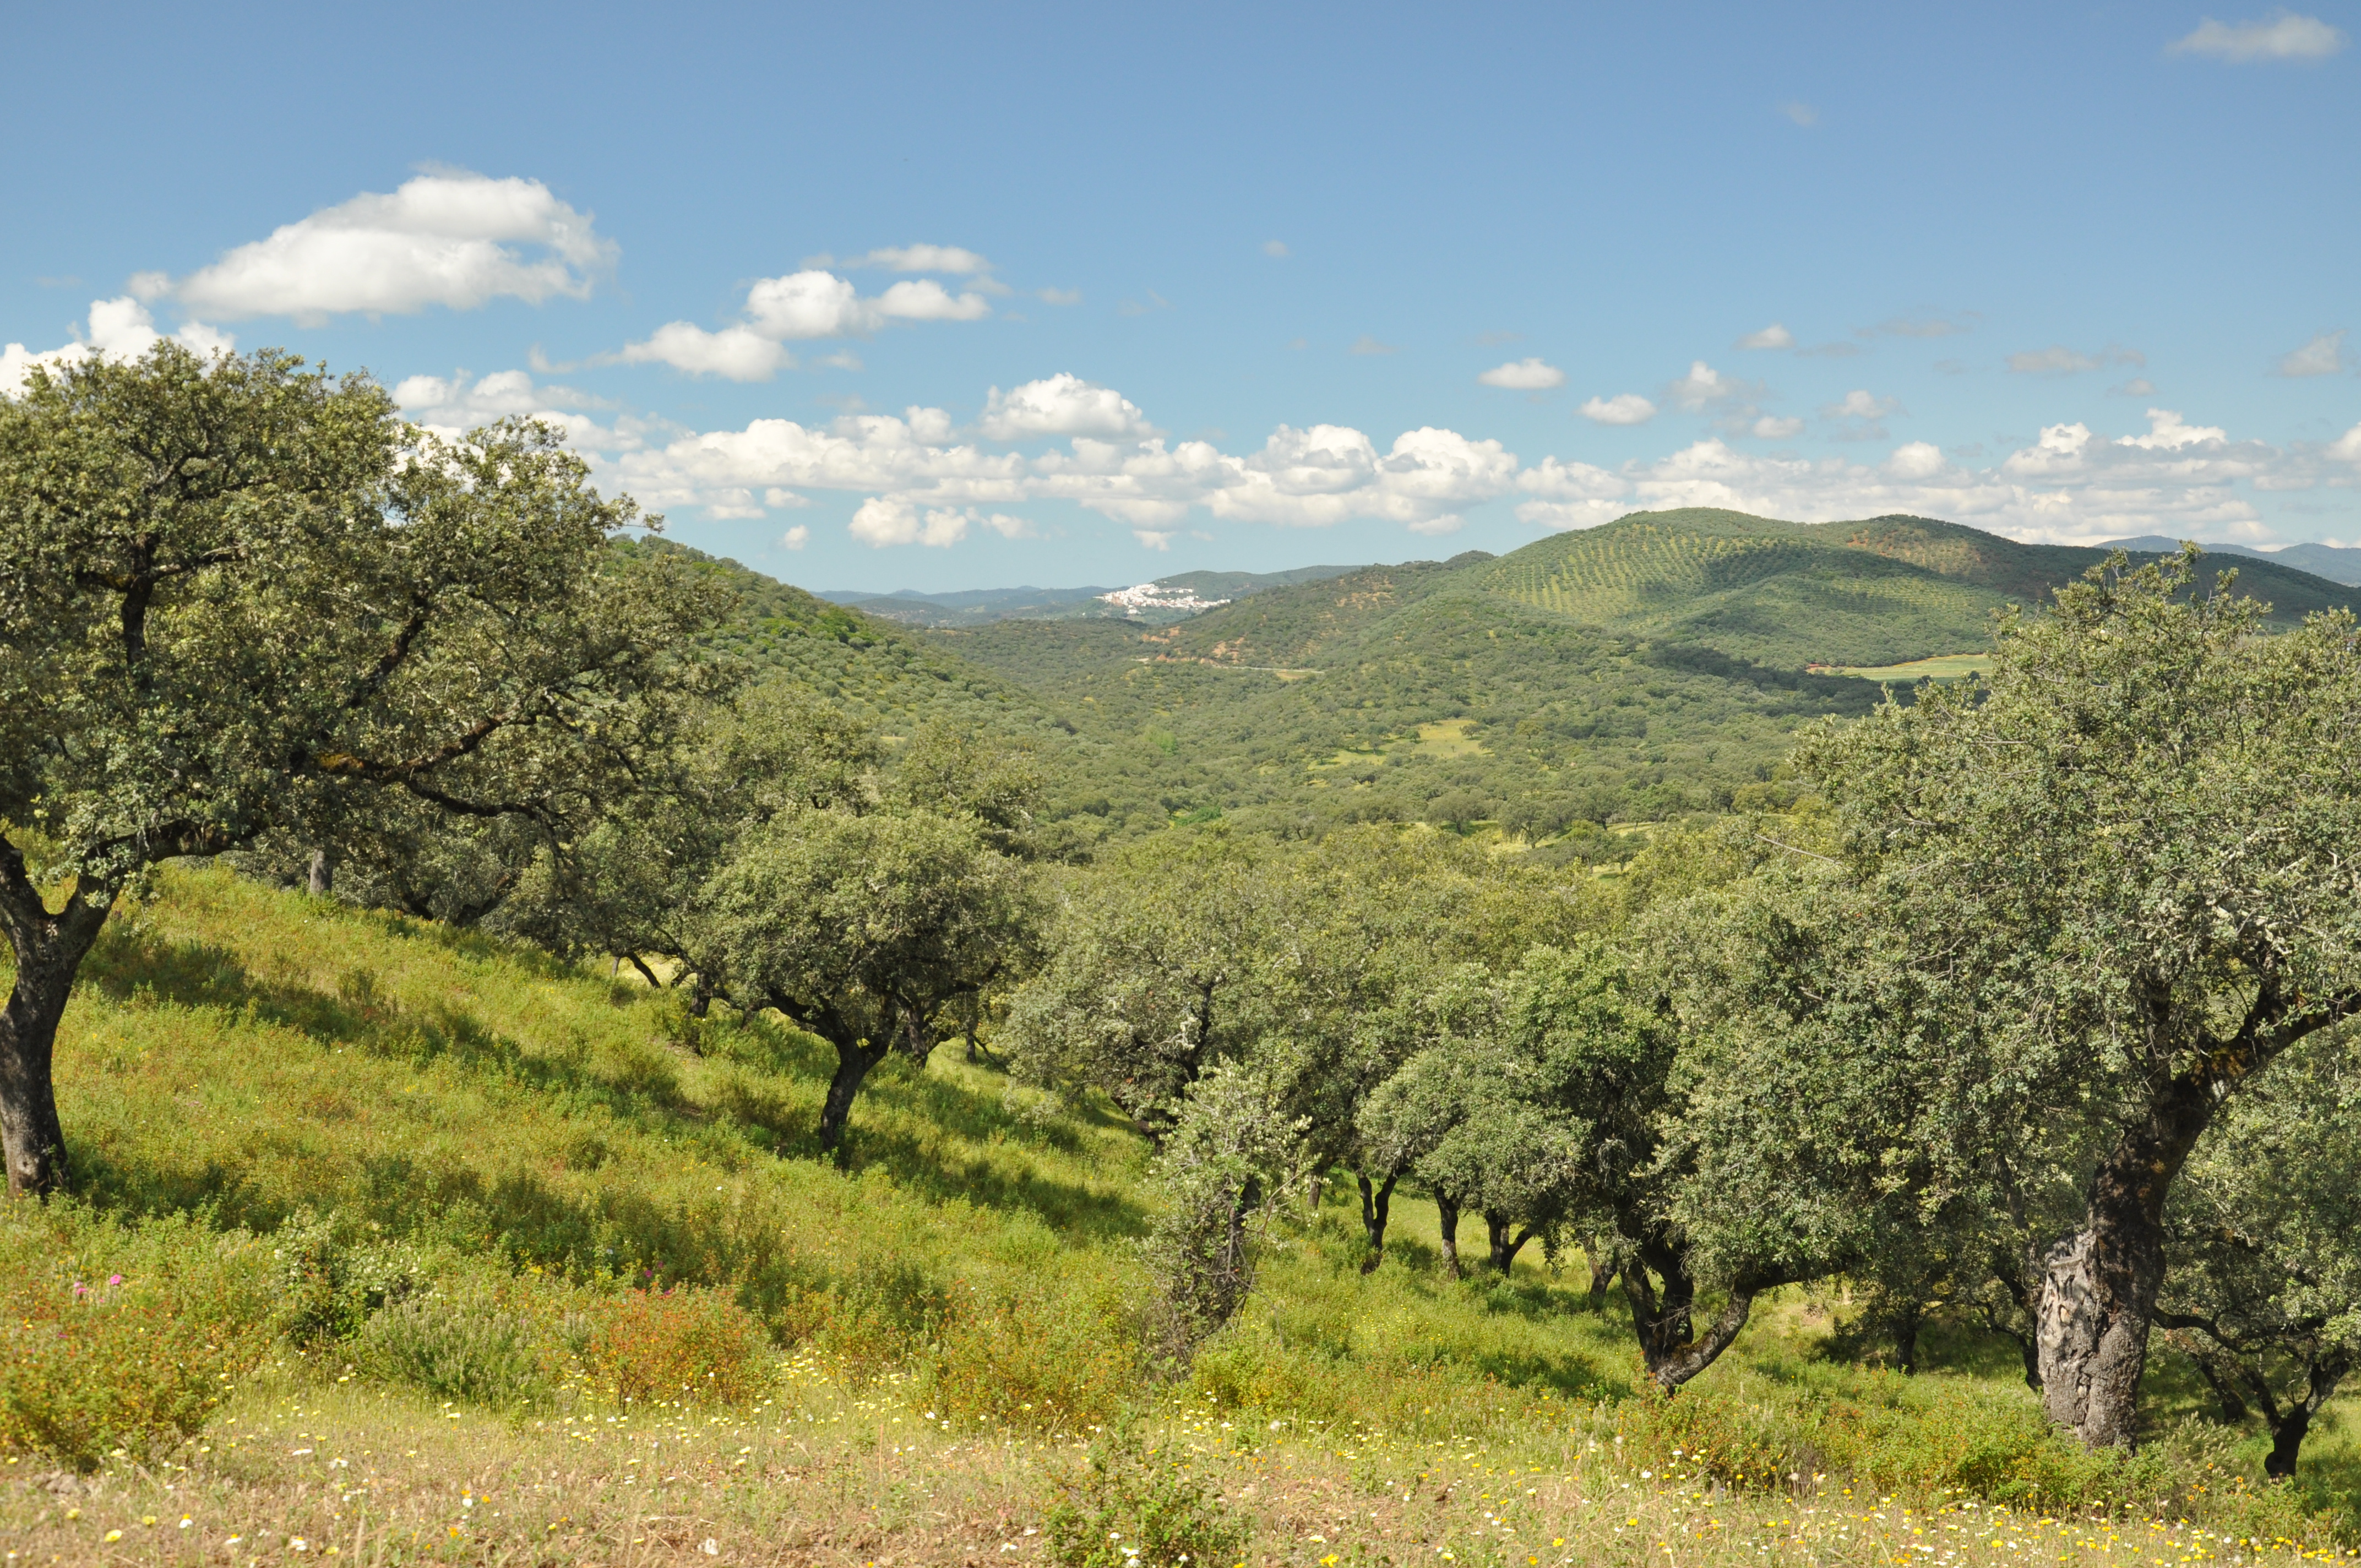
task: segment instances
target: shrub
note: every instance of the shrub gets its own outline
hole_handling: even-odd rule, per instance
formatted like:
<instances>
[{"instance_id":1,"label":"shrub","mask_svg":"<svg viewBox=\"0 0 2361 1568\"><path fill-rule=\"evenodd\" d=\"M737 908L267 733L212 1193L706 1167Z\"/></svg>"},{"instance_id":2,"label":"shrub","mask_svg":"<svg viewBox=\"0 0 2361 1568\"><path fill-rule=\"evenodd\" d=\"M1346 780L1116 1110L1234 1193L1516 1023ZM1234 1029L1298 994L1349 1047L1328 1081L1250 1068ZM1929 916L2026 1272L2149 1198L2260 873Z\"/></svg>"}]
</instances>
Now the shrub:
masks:
<instances>
[{"instance_id":1,"label":"shrub","mask_svg":"<svg viewBox=\"0 0 2361 1568\"><path fill-rule=\"evenodd\" d=\"M1137 1376L1135 1332L1114 1299L1027 1282L988 1295L971 1289L956 1293L943 1320L926 1370L937 1408L956 1418L1049 1431L1070 1430L1111 1418Z\"/></svg>"},{"instance_id":2,"label":"shrub","mask_svg":"<svg viewBox=\"0 0 2361 1568\"><path fill-rule=\"evenodd\" d=\"M300 1349L313 1350L354 1337L371 1315L425 1289L425 1266L414 1248L399 1242L354 1242L334 1220L305 1210L300 1212L274 1234L272 1255L277 1264L278 1330Z\"/></svg>"},{"instance_id":3,"label":"shrub","mask_svg":"<svg viewBox=\"0 0 2361 1568\"><path fill-rule=\"evenodd\" d=\"M130 1226L97 1220L62 1201L41 1207L20 1203L0 1220L0 1450L39 1452L86 1473L117 1452L140 1459L168 1450L198 1431L269 1344L268 1257L243 1232L220 1236L180 1216Z\"/></svg>"},{"instance_id":4,"label":"shrub","mask_svg":"<svg viewBox=\"0 0 2361 1568\"><path fill-rule=\"evenodd\" d=\"M371 1315L355 1338L355 1362L367 1376L407 1385L461 1402L500 1409L543 1403L555 1391L562 1370L559 1356L529 1320L486 1300L467 1300L438 1294L404 1300Z\"/></svg>"},{"instance_id":5,"label":"shrub","mask_svg":"<svg viewBox=\"0 0 2361 1568\"><path fill-rule=\"evenodd\" d=\"M661 1292L632 1290L596 1302L588 1311L582 1353L586 1375L592 1387L621 1403L671 1399L727 1404L748 1403L763 1383L771 1347L760 1323L721 1290L682 1285Z\"/></svg>"},{"instance_id":6,"label":"shrub","mask_svg":"<svg viewBox=\"0 0 2361 1568\"><path fill-rule=\"evenodd\" d=\"M1220 1568L1237 1560L1252 1534L1247 1520L1182 1467L1186 1460L1173 1450L1146 1451L1127 1423L1093 1442L1082 1475L1060 1486L1045 1521L1049 1560L1064 1568Z\"/></svg>"}]
</instances>

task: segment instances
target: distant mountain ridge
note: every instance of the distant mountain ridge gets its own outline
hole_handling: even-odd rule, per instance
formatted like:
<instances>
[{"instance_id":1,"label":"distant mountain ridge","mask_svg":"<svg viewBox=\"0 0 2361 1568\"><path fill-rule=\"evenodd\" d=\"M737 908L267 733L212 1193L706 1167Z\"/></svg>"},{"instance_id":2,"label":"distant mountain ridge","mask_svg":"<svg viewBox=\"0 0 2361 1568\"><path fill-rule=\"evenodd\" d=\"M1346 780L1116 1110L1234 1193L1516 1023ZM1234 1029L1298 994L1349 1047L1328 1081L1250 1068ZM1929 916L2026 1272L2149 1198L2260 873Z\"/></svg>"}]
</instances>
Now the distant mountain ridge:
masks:
<instances>
[{"instance_id":1,"label":"distant mountain ridge","mask_svg":"<svg viewBox=\"0 0 2361 1568\"><path fill-rule=\"evenodd\" d=\"M2295 568L2347 586L2361 586L2361 548L2305 543L2268 550L2237 543L2201 544L2206 552L2233 554ZM2180 547L2180 542L2162 535L2147 535L2104 542L2103 549L2121 548L2133 553L2176 553Z\"/></svg>"},{"instance_id":2,"label":"distant mountain ridge","mask_svg":"<svg viewBox=\"0 0 2361 1568\"><path fill-rule=\"evenodd\" d=\"M1161 625L1202 612L1202 605L1176 609L1155 605L1127 607L1105 602L1104 596L1133 585L1047 589L1030 587L929 594L906 589L884 595L863 590L821 590L817 597L881 618L935 629L974 627L1005 620L1049 620L1105 619ZM1230 600L1268 590L1345 575L1363 569L1356 565L1316 565L1273 573L1193 571L1152 580L1170 598L1202 600Z\"/></svg>"}]
</instances>

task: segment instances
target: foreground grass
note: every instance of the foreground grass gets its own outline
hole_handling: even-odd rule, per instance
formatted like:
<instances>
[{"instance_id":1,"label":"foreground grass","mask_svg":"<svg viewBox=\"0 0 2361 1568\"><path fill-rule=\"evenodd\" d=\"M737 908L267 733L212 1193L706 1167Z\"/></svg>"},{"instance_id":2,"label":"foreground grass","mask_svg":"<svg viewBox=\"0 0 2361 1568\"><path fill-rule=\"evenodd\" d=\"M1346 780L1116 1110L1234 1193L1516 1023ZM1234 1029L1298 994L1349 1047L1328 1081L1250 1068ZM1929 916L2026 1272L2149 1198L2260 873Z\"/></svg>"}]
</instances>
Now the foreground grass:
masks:
<instances>
[{"instance_id":1,"label":"foreground grass","mask_svg":"<svg viewBox=\"0 0 2361 1568\"><path fill-rule=\"evenodd\" d=\"M11 1462L0 1485L0 1536L11 1563L255 1563L333 1556L357 1563L856 1564L1040 1563L1049 1502L1087 1473L1085 1442L1015 1436L928 1419L892 1381L851 1388L804 1360L789 1367L773 1397L748 1412L677 1409L503 1420L277 1369L258 1376L202 1443L152 1468L116 1466L85 1480ZM2240 1542L2172 1518L2104 1519L2014 1512L1965 1498L1909 1499L1826 1486L1770 1497L1730 1493L1625 1453L1609 1427L1590 1423L1504 1445L1470 1437L1422 1442L1235 1412L1184 1390L1130 1433L1155 1462L1202 1481L1252 1528L1246 1563L1676 1564L2143 1563L2328 1557L2289 1541Z\"/></svg>"}]
</instances>

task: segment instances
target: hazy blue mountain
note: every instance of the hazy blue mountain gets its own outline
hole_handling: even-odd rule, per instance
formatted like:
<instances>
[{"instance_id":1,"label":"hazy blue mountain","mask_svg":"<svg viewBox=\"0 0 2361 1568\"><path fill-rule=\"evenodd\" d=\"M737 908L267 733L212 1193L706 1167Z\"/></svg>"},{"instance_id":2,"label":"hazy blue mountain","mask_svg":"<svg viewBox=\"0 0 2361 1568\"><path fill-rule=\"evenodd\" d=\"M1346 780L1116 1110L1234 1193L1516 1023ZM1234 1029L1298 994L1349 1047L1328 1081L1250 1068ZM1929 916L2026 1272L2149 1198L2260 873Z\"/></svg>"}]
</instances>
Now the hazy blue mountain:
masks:
<instances>
[{"instance_id":1,"label":"hazy blue mountain","mask_svg":"<svg viewBox=\"0 0 2361 1568\"><path fill-rule=\"evenodd\" d=\"M2291 567L2346 586L2361 586L2361 548L2306 543L2268 550L2235 543L2207 544L2202 547L2210 553L2245 555ZM2179 542L2158 534L2109 541L2102 548L2121 548L2134 552L2169 552L2179 549Z\"/></svg>"}]
</instances>

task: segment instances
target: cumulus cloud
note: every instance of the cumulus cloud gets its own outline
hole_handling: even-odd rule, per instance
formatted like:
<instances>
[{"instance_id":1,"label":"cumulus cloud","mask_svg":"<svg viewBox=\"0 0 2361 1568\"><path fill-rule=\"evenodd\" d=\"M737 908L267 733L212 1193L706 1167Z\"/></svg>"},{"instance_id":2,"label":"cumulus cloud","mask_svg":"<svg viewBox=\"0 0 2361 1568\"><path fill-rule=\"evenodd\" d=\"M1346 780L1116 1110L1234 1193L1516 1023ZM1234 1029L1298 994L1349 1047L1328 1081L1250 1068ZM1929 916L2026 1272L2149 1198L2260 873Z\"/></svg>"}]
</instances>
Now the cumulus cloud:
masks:
<instances>
[{"instance_id":1,"label":"cumulus cloud","mask_svg":"<svg viewBox=\"0 0 2361 1568\"><path fill-rule=\"evenodd\" d=\"M624 364L662 363L693 375L712 375L741 382L765 381L794 362L784 345L745 325L735 325L712 333L683 321L663 325L645 341L627 345L615 357Z\"/></svg>"},{"instance_id":2,"label":"cumulus cloud","mask_svg":"<svg viewBox=\"0 0 2361 1568\"><path fill-rule=\"evenodd\" d=\"M1817 123L1819 113L1814 105L1799 101L1789 101L1777 105L1778 113L1798 126L1810 127Z\"/></svg>"},{"instance_id":3,"label":"cumulus cloud","mask_svg":"<svg viewBox=\"0 0 2361 1568\"><path fill-rule=\"evenodd\" d=\"M1479 504L1507 499L1528 527L1559 530L1592 527L1635 510L1706 505L1815 521L1900 513L1943 517L2026 540L2084 543L2150 532L2199 539L2258 534L2257 491L2361 488L2361 425L2330 443L2276 448L2153 408L2142 432L2098 431L2078 421L2043 426L2035 441L1997 455L1911 441L1862 460L1742 451L1717 435L1662 456L1606 467L1553 456L1525 466L1499 443L1429 426L1403 433L1387 445L1347 425L1279 426L1259 446L1242 452L1150 434L1128 401L1074 400L1090 384L1052 378L986 400L1002 419L1057 420L1039 411L1097 407L1104 422L1134 422L1125 434L1068 433L1044 451L994 450L961 433L945 410L914 406L896 415L855 412L817 428L775 419L700 434L618 431L592 457L602 478L656 509L699 507L724 517L803 502L805 492L836 491L860 497L851 533L874 546L950 546L986 532L1022 535L1027 503L1065 501L1124 525L1148 549L1164 548L1193 515L1289 528L1378 521L1431 536L1454 531ZM517 378L436 383L439 397L502 408L551 401L562 392ZM1872 418L1886 400L1866 391L1849 418Z\"/></svg>"},{"instance_id":4,"label":"cumulus cloud","mask_svg":"<svg viewBox=\"0 0 2361 1568\"><path fill-rule=\"evenodd\" d=\"M868 334L893 321L973 321L992 313L988 300L972 291L954 295L934 278L896 281L875 297L862 297L850 280L822 269L808 269L791 274L759 280L749 287L741 322L712 332L686 322L673 322L607 357L618 363L662 363L692 375L714 375L739 381L763 381L795 363L784 343Z\"/></svg>"},{"instance_id":5,"label":"cumulus cloud","mask_svg":"<svg viewBox=\"0 0 2361 1568\"><path fill-rule=\"evenodd\" d=\"M1140 409L1115 389L1087 382L1063 371L1048 378L1025 383L1005 393L996 386L990 389L979 431L991 441L1012 442L1038 436L1148 436L1156 433Z\"/></svg>"},{"instance_id":6,"label":"cumulus cloud","mask_svg":"<svg viewBox=\"0 0 2361 1568\"><path fill-rule=\"evenodd\" d=\"M2170 52L2212 58L2233 63L2322 60L2340 51L2347 41L2342 30L2319 18L2281 9L2262 19L2226 24L2207 16L2192 32L2169 45Z\"/></svg>"},{"instance_id":7,"label":"cumulus cloud","mask_svg":"<svg viewBox=\"0 0 2361 1568\"><path fill-rule=\"evenodd\" d=\"M2198 427L2187 425L2178 411L2151 408L2146 411L2152 426L2147 433L2120 437L2116 444L2153 451L2177 451L2186 447L2227 442L2226 431L2219 427Z\"/></svg>"},{"instance_id":8,"label":"cumulus cloud","mask_svg":"<svg viewBox=\"0 0 2361 1568\"><path fill-rule=\"evenodd\" d=\"M1842 399L1822 406L1817 412L1835 427L1831 433L1839 439L1883 439L1887 433L1882 421L1901 409L1896 400L1873 394L1863 388L1849 390Z\"/></svg>"},{"instance_id":9,"label":"cumulus cloud","mask_svg":"<svg viewBox=\"0 0 2361 1568\"><path fill-rule=\"evenodd\" d=\"M1566 381L1564 372L1536 356L1500 365L1479 374L1477 379L1481 385L1506 389L1532 391L1557 388Z\"/></svg>"},{"instance_id":10,"label":"cumulus cloud","mask_svg":"<svg viewBox=\"0 0 2361 1568\"><path fill-rule=\"evenodd\" d=\"M1656 406L1648 399L1639 394L1626 392L1609 398L1592 397L1583 403L1578 411L1586 418L1599 423L1613 425L1635 425L1652 419L1657 411Z\"/></svg>"},{"instance_id":11,"label":"cumulus cloud","mask_svg":"<svg viewBox=\"0 0 2361 1568\"><path fill-rule=\"evenodd\" d=\"M1939 449L1932 444L1922 442L1910 442L1896 447L1884 465L1884 471L1896 478L1912 481L1925 481L1944 471L1945 461Z\"/></svg>"},{"instance_id":12,"label":"cumulus cloud","mask_svg":"<svg viewBox=\"0 0 2361 1568\"><path fill-rule=\"evenodd\" d=\"M1806 426L1806 422L1799 418L1764 415L1755 420L1749 432L1757 438L1778 440L1789 439L1802 432Z\"/></svg>"},{"instance_id":13,"label":"cumulus cloud","mask_svg":"<svg viewBox=\"0 0 2361 1568\"><path fill-rule=\"evenodd\" d=\"M2007 368L2014 373L2059 376L2081 373L2112 365L2145 367L2145 356L2136 350L2111 345L2089 356L2066 347L2054 345L2044 349L2014 353L2007 356Z\"/></svg>"},{"instance_id":14,"label":"cumulus cloud","mask_svg":"<svg viewBox=\"0 0 2361 1568\"><path fill-rule=\"evenodd\" d=\"M2283 377L2300 378L2335 374L2346 367L2344 345L2346 331L2340 329L2315 337L2304 345L2284 356L2278 367L2278 373Z\"/></svg>"},{"instance_id":15,"label":"cumulus cloud","mask_svg":"<svg viewBox=\"0 0 2361 1568\"><path fill-rule=\"evenodd\" d=\"M1499 444L1430 427L1404 433L1382 452L1364 433L1345 426L1279 427L1258 450L1237 456L1200 440L1168 444L1121 396L1066 376L992 395L983 426L1008 435L1065 433L1065 445L1034 455L992 452L956 438L950 416L940 409L911 407L900 416L854 413L819 429L784 420L758 420L745 427L651 442L599 458L603 475L653 508L701 507L718 515L741 516L755 498L823 488L864 494L853 535L873 544L953 544L981 527L1016 535L1030 526L1003 509L1027 500L1064 499L1146 532L1169 534L1192 508L1224 520L1312 528L1364 519L1432 530L1515 487L1518 461Z\"/></svg>"},{"instance_id":16,"label":"cumulus cloud","mask_svg":"<svg viewBox=\"0 0 2361 1568\"><path fill-rule=\"evenodd\" d=\"M1668 400L1689 411L1719 411L1727 413L1735 410L1751 418L1756 411L1751 407L1739 407L1764 395L1763 384L1723 375L1702 360L1695 360L1687 375L1667 385L1665 391Z\"/></svg>"},{"instance_id":17,"label":"cumulus cloud","mask_svg":"<svg viewBox=\"0 0 2361 1568\"><path fill-rule=\"evenodd\" d=\"M466 311L504 297L538 304L555 297L587 298L595 275L613 263L614 247L595 233L592 217L558 199L539 181L456 172L418 175L390 194L366 192L225 253L217 261L176 282L150 274L138 280L150 296L169 291L192 310L228 319L282 314L313 326L338 313L403 314L437 305Z\"/></svg>"},{"instance_id":18,"label":"cumulus cloud","mask_svg":"<svg viewBox=\"0 0 2361 1568\"><path fill-rule=\"evenodd\" d=\"M796 524L786 530L781 540L782 545L789 551L799 551L806 547L810 538L810 531L807 525Z\"/></svg>"},{"instance_id":19,"label":"cumulus cloud","mask_svg":"<svg viewBox=\"0 0 2361 1568\"><path fill-rule=\"evenodd\" d=\"M2110 394L2141 398L2154 395L2156 390L2155 385L2144 377L2136 377L2122 384L2109 389Z\"/></svg>"},{"instance_id":20,"label":"cumulus cloud","mask_svg":"<svg viewBox=\"0 0 2361 1568\"><path fill-rule=\"evenodd\" d=\"M1292 254L1288 245L1282 241L1276 239L1265 241L1261 248L1266 255L1276 259L1286 259Z\"/></svg>"},{"instance_id":21,"label":"cumulus cloud","mask_svg":"<svg viewBox=\"0 0 2361 1568\"><path fill-rule=\"evenodd\" d=\"M651 436L666 434L665 427L626 416L603 425L588 411L604 406L600 400L564 387L537 385L526 370L505 370L470 379L464 372L446 377L424 374L405 378L393 388L394 400L406 418L446 438L508 416L522 415L542 419L562 429L571 445L596 456L637 449ZM751 494L734 495L723 502L738 515L759 515Z\"/></svg>"},{"instance_id":22,"label":"cumulus cloud","mask_svg":"<svg viewBox=\"0 0 2361 1568\"><path fill-rule=\"evenodd\" d=\"M1741 350L1780 350L1793 347L1795 341L1793 335L1783 324L1774 322L1765 328L1744 335L1736 340L1732 347Z\"/></svg>"},{"instance_id":23,"label":"cumulus cloud","mask_svg":"<svg viewBox=\"0 0 2361 1568\"><path fill-rule=\"evenodd\" d=\"M0 397L18 392L35 366L61 367L93 357L121 361L137 358L165 336L155 326L148 307L136 297L126 296L90 303L86 331L59 348L36 352L14 341L0 348ZM181 324L170 336L203 356L235 351L234 335L193 320Z\"/></svg>"}]
</instances>

